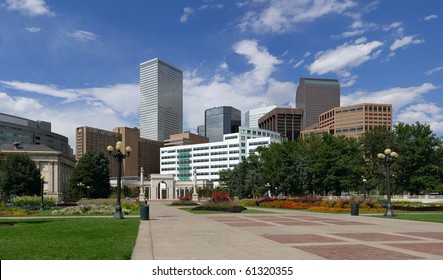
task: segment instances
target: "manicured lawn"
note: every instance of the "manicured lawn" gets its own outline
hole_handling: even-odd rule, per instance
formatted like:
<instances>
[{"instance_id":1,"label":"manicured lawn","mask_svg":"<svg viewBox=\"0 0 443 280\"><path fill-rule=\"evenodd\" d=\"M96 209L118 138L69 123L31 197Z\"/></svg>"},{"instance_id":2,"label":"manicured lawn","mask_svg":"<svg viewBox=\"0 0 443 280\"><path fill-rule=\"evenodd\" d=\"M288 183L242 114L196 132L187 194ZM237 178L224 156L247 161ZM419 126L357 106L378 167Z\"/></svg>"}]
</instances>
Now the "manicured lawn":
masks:
<instances>
[{"instance_id":1,"label":"manicured lawn","mask_svg":"<svg viewBox=\"0 0 443 280\"><path fill-rule=\"evenodd\" d=\"M137 235L139 224L139 219L128 218L120 220L116 220L109 218L38 218L34 219L16 219L12 220L0 219L0 259L5 260L50 260L54 259L63 260L119 260L130 259Z\"/></svg>"},{"instance_id":2,"label":"manicured lawn","mask_svg":"<svg viewBox=\"0 0 443 280\"><path fill-rule=\"evenodd\" d=\"M400 211L396 211L394 217L388 217L382 216L380 217L408 220L420 221L433 222L443 223L443 212L414 212Z\"/></svg>"}]
</instances>

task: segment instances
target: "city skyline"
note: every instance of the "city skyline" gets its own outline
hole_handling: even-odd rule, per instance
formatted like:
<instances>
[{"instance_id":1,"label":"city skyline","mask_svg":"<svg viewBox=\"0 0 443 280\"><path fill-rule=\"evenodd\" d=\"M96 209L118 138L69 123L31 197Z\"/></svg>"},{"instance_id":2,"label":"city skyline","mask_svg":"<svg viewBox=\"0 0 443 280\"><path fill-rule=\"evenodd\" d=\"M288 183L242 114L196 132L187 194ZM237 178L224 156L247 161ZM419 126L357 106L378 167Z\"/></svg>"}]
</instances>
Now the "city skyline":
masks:
<instances>
[{"instance_id":1,"label":"city skyline","mask_svg":"<svg viewBox=\"0 0 443 280\"><path fill-rule=\"evenodd\" d=\"M395 1L356 1L346 0L300 1L239 1L235 2L201 1L158 1L122 3L118 1L82 1L68 2L36 0L19 1L11 0L0 0L0 112L33 120L52 122L52 131L68 137L71 147L75 146L75 127L88 126L109 130L115 127L139 127L139 65L144 61L158 57L183 70L184 130L195 131L204 121L204 109L220 106L232 106L242 111L242 118L247 110L263 107L267 104L293 105L299 78L338 79L341 85L341 106L367 102L393 104L394 122L412 123L416 121L430 124L435 133L443 135L443 103L442 92L443 58L441 52L443 40L439 34L443 9L437 1L402 1L400 10ZM146 11L157 11L146 16Z\"/></svg>"}]
</instances>

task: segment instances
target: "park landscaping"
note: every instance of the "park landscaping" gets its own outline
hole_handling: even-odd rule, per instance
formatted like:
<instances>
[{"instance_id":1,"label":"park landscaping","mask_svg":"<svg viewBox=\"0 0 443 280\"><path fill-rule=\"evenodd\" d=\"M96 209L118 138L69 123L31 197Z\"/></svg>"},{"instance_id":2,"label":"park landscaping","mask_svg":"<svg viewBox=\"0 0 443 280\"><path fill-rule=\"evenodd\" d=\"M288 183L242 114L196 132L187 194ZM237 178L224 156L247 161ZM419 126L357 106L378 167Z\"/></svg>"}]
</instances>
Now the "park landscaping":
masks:
<instances>
[{"instance_id":1,"label":"park landscaping","mask_svg":"<svg viewBox=\"0 0 443 280\"><path fill-rule=\"evenodd\" d=\"M288 209L297 209L311 211L316 211L334 213L349 213L352 204L358 204L360 212L365 213L382 213L386 211L384 207L385 201L373 197L365 198L354 196L353 197L333 198L332 199L319 197L306 197L284 198L273 198L269 197L253 200L242 200L241 205L249 207L277 208ZM393 203L394 210L409 211L443 211L443 203L428 203L404 201L397 201Z\"/></svg>"},{"instance_id":2,"label":"park landscaping","mask_svg":"<svg viewBox=\"0 0 443 280\"><path fill-rule=\"evenodd\" d=\"M2 248L0 255L0 259L5 260L92 260L124 260L130 259L137 235L139 226L139 219L127 219L117 220L106 218L39 218L37 219L7 219L0 220L0 248Z\"/></svg>"},{"instance_id":3,"label":"park landscaping","mask_svg":"<svg viewBox=\"0 0 443 280\"><path fill-rule=\"evenodd\" d=\"M297 209L302 210L336 213L349 213L351 204L359 204L360 211L364 212L379 213L384 212L381 202L374 198L362 198L358 197L344 198L337 198L331 199L319 197L311 197L279 198L274 198L266 197L258 200L244 200L241 204L245 206L253 206L267 208Z\"/></svg>"},{"instance_id":4,"label":"park landscaping","mask_svg":"<svg viewBox=\"0 0 443 280\"><path fill-rule=\"evenodd\" d=\"M8 207L4 204L0 204L0 216L15 216L19 217L24 216L86 216L95 215L111 216L114 214L116 203L116 199L82 199L70 206L59 206L50 203L44 204L46 210L40 210L40 197L34 197L16 198L10 207ZM123 214L127 215L138 214L140 205L136 200L132 199L133 200L125 200L121 203ZM16 203L16 201L20 201L22 203Z\"/></svg>"}]
</instances>

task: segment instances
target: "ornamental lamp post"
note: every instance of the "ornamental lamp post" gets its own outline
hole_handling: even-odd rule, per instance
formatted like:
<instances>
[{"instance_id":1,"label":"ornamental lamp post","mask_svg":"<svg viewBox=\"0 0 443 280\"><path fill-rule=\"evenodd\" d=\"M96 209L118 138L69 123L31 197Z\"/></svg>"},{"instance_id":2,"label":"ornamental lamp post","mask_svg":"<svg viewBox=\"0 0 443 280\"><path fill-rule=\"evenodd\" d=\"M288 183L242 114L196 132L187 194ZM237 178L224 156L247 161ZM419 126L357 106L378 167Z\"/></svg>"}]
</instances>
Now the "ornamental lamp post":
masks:
<instances>
[{"instance_id":1,"label":"ornamental lamp post","mask_svg":"<svg viewBox=\"0 0 443 280\"><path fill-rule=\"evenodd\" d=\"M390 170L392 163L394 163L397 158L398 158L398 154L390 149L386 149L385 148L384 153L378 153L377 156L380 161L381 162L386 165L386 175L387 197L387 203L386 210L384 214L384 216L395 216L394 212L393 211L393 206L391 202L391 197L390 176Z\"/></svg>"},{"instance_id":2,"label":"ornamental lamp post","mask_svg":"<svg viewBox=\"0 0 443 280\"><path fill-rule=\"evenodd\" d=\"M44 184L45 176L41 175L40 177L41 183L41 203L40 210L44 210Z\"/></svg>"},{"instance_id":3,"label":"ornamental lamp post","mask_svg":"<svg viewBox=\"0 0 443 280\"><path fill-rule=\"evenodd\" d=\"M366 187L367 179L365 178L362 179L363 186L364 198L366 198Z\"/></svg>"},{"instance_id":4,"label":"ornamental lamp post","mask_svg":"<svg viewBox=\"0 0 443 280\"><path fill-rule=\"evenodd\" d=\"M115 219L121 219L125 218L123 216L121 204L121 178L122 161L127 157L129 157L132 150L133 149L129 146L126 147L126 154L122 153L122 147L123 145L121 141L117 141L115 148L116 152L114 152L114 148L111 146L107 146L107 150L110 156L111 156L116 160L117 164L117 204L115 209L114 218Z\"/></svg>"}]
</instances>

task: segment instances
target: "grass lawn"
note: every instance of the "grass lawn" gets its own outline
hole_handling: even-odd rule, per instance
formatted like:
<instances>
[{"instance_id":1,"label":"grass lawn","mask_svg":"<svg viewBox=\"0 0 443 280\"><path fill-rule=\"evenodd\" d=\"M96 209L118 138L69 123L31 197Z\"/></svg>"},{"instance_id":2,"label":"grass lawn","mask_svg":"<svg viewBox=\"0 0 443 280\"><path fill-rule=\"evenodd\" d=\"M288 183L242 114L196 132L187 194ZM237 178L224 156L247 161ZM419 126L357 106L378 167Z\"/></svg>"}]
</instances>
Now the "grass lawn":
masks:
<instances>
[{"instance_id":1,"label":"grass lawn","mask_svg":"<svg viewBox=\"0 0 443 280\"><path fill-rule=\"evenodd\" d=\"M16 219L12 220L0 219L0 259L5 260L110 260L121 260L130 259L137 235L140 220L128 218L120 220L116 220L109 218L39 218L36 219Z\"/></svg>"},{"instance_id":2,"label":"grass lawn","mask_svg":"<svg viewBox=\"0 0 443 280\"><path fill-rule=\"evenodd\" d=\"M248 209L239 213L235 213L224 211L204 210L197 210L193 211L192 208L179 208L179 209L190 213L197 214L282 214L280 213L274 212L256 209Z\"/></svg>"},{"instance_id":3,"label":"grass lawn","mask_svg":"<svg viewBox=\"0 0 443 280\"><path fill-rule=\"evenodd\" d=\"M408 220L420 221L433 222L443 223L443 212L418 212L400 211L396 211L394 217L390 217L382 216L380 217L386 218L390 218Z\"/></svg>"}]
</instances>

